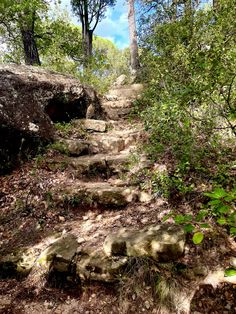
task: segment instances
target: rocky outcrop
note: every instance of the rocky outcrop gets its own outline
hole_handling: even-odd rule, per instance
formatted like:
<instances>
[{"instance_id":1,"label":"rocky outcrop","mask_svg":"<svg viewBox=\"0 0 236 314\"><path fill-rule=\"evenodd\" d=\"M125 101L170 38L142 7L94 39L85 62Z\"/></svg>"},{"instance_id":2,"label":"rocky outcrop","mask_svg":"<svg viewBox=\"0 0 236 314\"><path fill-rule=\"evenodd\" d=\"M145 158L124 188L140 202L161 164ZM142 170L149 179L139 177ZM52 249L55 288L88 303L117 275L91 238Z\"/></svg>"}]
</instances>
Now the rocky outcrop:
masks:
<instances>
[{"instance_id":1,"label":"rocky outcrop","mask_svg":"<svg viewBox=\"0 0 236 314\"><path fill-rule=\"evenodd\" d=\"M79 81L71 77L48 71L35 67L11 65L0 65L0 78L1 82L0 89L0 157L1 161L0 168L0 173L11 167L17 160L22 159L25 155L30 154L38 148L40 144L46 143L53 139L54 133L53 122L67 122L74 118L83 118L87 117L94 118L98 118L103 116L102 110L97 96L95 92L92 88L83 86Z\"/></svg>"},{"instance_id":2,"label":"rocky outcrop","mask_svg":"<svg viewBox=\"0 0 236 314\"><path fill-rule=\"evenodd\" d=\"M0 263L0 275L5 277L18 275L23 276L27 276L33 268L35 272L41 273L42 269L44 275L54 271L67 274L75 279L78 278L83 281L88 281L93 280L107 282L112 282L121 278L128 264L132 264L132 257L147 258L151 258L157 261L170 261L175 260L183 254L185 243L185 235L183 230L180 226L166 225L147 226L145 229L136 231L121 230L114 235L109 235L105 240L103 248L93 248L86 244L81 247L75 235L68 233L63 234L57 238L46 248L40 252L34 249L25 249L20 251L16 254L9 255L3 258Z\"/></svg>"},{"instance_id":3,"label":"rocky outcrop","mask_svg":"<svg viewBox=\"0 0 236 314\"><path fill-rule=\"evenodd\" d=\"M117 255L135 257L139 256L140 257L145 256L150 257L158 261L165 261L165 262L176 259L182 255L184 251L185 241L185 234L184 230L180 226L170 225L153 225L137 231L131 231L126 229L122 229L114 234L108 235L104 243L104 250L107 256L115 256Z\"/></svg>"}]
</instances>

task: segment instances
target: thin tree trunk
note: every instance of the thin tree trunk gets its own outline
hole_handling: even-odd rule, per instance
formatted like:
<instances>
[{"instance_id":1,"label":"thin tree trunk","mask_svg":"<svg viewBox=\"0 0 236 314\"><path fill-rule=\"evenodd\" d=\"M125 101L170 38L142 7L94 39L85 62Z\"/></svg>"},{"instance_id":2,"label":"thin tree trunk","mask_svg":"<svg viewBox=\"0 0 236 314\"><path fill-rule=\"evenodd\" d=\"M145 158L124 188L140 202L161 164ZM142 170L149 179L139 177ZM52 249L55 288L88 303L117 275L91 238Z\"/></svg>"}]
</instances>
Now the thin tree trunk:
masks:
<instances>
[{"instance_id":1,"label":"thin tree trunk","mask_svg":"<svg viewBox=\"0 0 236 314\"><path fill-rule=\"evenodd\" d=\"M91 30L90 29L88 13L88 5L87 1L84 1L84 38L84 54L85 64L84 62L85 67L87 67L89 62L88 62L92 55L92 43L93 31Z\"/></svg>"},{"instance_id":2,"label":"thin tree trunk","mask_svg":"<svg viewBox=\"0 0 236 314\"><path fill-rule=\"evenodd\" d=\"M139 67L138 45L137 42L137 33L136 26L135 15L134 0L129 0L128 3L129 8L128 15L129 30L130 40L130 46L131 66L131 72L132 70L135 74L138 71Z\"/></svg>"},{"instance_id":3,"label":"thin tree trunk","mask_svg":"<svg viewBox=\"0 0 236 314\"><path fill-rule=\"evenodd\" d=\"M172 7L171 18L171 19L173 22L177 20L177 0L173 0L171 7Z\"/></svg>"},{"instance_id":4,"label":"thin tree trunk","mask_svg":"<svg viewBox=\"0 0 236 314\"><path fill-rule=\"evenodd\" d=\"M39 60L39 55L33 32L31 30L27 30L21 29L21 33L24 51L24 53L25 63L28 65L41 65L40 58Z\"/></svg>"}]
</instances>

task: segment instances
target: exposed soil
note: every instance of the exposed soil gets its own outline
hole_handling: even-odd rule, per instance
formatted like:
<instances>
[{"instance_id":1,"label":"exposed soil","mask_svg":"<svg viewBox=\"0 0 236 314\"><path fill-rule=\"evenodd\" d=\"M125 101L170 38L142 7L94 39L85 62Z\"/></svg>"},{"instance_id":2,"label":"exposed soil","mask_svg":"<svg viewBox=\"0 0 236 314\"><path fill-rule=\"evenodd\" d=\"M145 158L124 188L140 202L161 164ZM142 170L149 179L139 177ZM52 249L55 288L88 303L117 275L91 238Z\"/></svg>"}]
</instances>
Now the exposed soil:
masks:
<instances>
[{"instance_id":1,"label":"exposed soil","mask_svg":"<svg viewBox=\"0 0 236 314\"><path fill-rule=\"evenodd\" d=\"M0 178L1 190L1 255L14 251L18 247L27 246L43 248L47 246L51 235L56 232L69 231L77 236L81 241L81 245L91 242L94 247L102 246L105 237L108 233L113 232L122 227L134 229L155 223L160 223L163 216L169 213L171 209L169 205L164 199L158 198L148 205L139 203L129 205L125 208L115 209L68 204L63 207L55 208L50 202L50 188L70 178L70 174L67 170L55 172L36 166L35 161L31 161L9 175ZM0 282L1 308L0 313L110 313L161 313L158 304L158 299L152 298L149 293L143 295L139 299L128 293L121 293L121 287L95 283L87 284L81 288L80 283L76 286L70 286L66 283L62 283L55 287L44 287L39 291L29 291L23 282L15 279L6 279ZM206 236L202 244L198 246L192 244L191 238L188 239L185 255L174 266L179 270L174 274L167 269L166 276L173 276L183 284L188 286L192 282L191 272L181 273L186 265L190 270L199 265L212 270L221 267L225 268L229 266L229 257L235 254L235 242L229 240L226 234L221 231ZM228 284L221 284L215 288L209 285L203 286L196 292L191 305L191 313L236 313L236 302L235 293L236 285ZM182 212L184 204L179 208Z\"/></svg>"}]
</instances>

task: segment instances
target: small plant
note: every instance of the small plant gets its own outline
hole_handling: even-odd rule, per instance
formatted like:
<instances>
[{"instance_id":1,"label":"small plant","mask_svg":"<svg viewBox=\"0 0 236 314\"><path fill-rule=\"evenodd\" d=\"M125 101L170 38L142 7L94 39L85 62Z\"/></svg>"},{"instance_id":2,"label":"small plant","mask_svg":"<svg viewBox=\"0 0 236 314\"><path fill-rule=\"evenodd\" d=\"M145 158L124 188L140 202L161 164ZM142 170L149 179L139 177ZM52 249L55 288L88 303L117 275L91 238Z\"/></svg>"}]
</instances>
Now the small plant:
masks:
<instances>
[{"instance_id":1,"label":"small plant","mask_svg":"<svg viewBox=\"0 0 236 314\"><path fill-rule=\"evenodd\" d=\"M66 123L62 122L60 123L61 122L57 123L54 124L57 131L60 131L58 132L62 135L70 135L70 134L74 127L73 126L71 123Z\"/></svg>"},{"instance_id":2,"label":"small plant","mask_svg":"<svg viewBox=\"0 0 236 314\"><path fill-rule=\"evenodd\" d=\"M69 206L75 207L81 203L81 199L77 196L76 195L74 196L64 195L63 201L64 203L65 204Z\"/></svg>"},{"instance_id":3,"label":"small plant","mask_svg":"<svg viewBox=\"0 0 236 314\"><path fill-rule=\"evenodd\" d=\"M211 227L207 222L210 218L215 220L218 224L226 227L229 231L232 236L236 236L236 213L235 209L236 197L236 187L231 191L227 191L221 187L217 187L211 192L207 192L203 194L211 199L205 206L205 208L201 209L195 217L192 215L187 214L183 215L181 214L175 215L173 212L165 216L163 219L165 221L171 217L173 217L176 224L180 224L184 226L184 229L186 233L194 232L192 239L194 244L200 244L204 238L204 233L200 230L205 229Z\"/></svg>"},{"instance_id":4,"label":"small plant","mask_svg":"<svg viewBox=\"0 0 236 314\"><path fill-rule=\"evenodd\" d=\"M210 198L210 200L207 205L210 213L216 220L217 224L228 226L230 229L230 233L234 236L236 236L236 212L235 208L236 196L236 187L231 191L227 192L226 190L221 187L217 187L219 188L216 188L211 192L204 193L204 195Z\"/></svg>"},{"instance_id":5,"label":"small plant","mask_svg":"<svg viewBox=\"0 0 236 314\"><path fill-rule=\"evenodd\" d=\"M64 143L58 141L53 143L50 146L50 148L59 152L66 155L69 155L69 153L67 145Z\"/></svg>"}]
</instances>

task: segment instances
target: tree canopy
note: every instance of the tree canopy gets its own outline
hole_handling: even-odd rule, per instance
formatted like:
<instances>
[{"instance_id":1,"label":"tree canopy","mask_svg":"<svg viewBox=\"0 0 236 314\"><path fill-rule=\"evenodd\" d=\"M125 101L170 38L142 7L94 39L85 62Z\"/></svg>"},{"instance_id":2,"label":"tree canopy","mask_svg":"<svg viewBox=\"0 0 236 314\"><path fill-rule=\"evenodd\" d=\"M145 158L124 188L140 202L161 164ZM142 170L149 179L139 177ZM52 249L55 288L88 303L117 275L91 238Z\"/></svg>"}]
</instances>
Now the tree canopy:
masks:
<instances>
[{"instance_id":1,"label":"tree canopy","mask_svg":"<svg viewBox=\"0 0 236 314\"><path fill-rule=\"evenodd\" d=\"M95 28L96 30L97 25L105 15L106 10L108 6L112 6L115 4L115 0L88 0L90 1L84 0L71 0L71 2L74 13L78 16L82 26L82 38L83 46L85 61L92 56L92 47L93 35Z\"/></svg>"}]
</instances>

